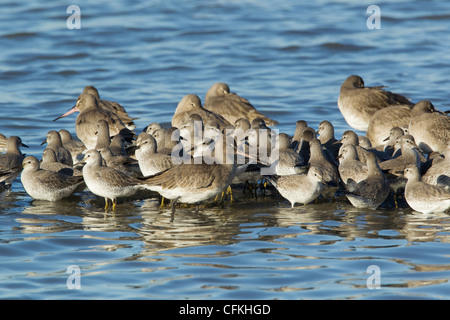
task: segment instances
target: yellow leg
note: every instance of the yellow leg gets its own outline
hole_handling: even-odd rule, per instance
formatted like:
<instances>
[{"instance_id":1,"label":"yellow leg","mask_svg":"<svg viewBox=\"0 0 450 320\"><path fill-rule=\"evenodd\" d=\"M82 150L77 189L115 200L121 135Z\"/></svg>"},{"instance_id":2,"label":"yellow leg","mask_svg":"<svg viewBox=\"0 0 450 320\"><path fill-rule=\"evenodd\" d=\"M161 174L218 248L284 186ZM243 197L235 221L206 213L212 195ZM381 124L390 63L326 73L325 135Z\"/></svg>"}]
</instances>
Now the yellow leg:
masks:
<instances>
[{"instance_id":1,"label":"yellow leg","mask_svg":"<svg viewBox=\"0 0 450 320\"><path fill-rule=\"evenodd\" d=\"M160 206L161 208L164 207L164 197L162 197L161 205Z\"/></svg>"},{"instance_id":2,"label":"yellow leg","mask_svg":"<svg viewBox=\"0 0 450 320\"><path fill-rule=\"evenodd\" d=\"M107 198L105 198L105 208L104 208L106 212L108 210L109 206L109 199Z\"/></svg>"},{"instance_id":3,"label":"yellow leg","mask_svg":"<svg viewBox=\"0 0 450 320\"><path fill-rule=\"evenodd\" d=\"M230 203L234 202L232 191L231 186L228 186L227 190L227 194L230 194Z\"/></svg>"},{"instance_id":4,"label":"yellow leg","mask_svg":"<svg viewBox=\"0 0 450 320\"><path fill-rule=\"evenodd\" d=\"M112 203L113 201L113 210L114 212L116 207L117 201L117 199L113 199Z\"/></svg>"},{"instance_id":5,"label":"yellow leg","mask_svg":"<svg viewBox=\"0 0 450 320\"><path fill-rule=\"evenodd\" d=\"M398 205L396 191L394 194L394 198L395 208L398 209Z\"/></svg>"}]
</instances>

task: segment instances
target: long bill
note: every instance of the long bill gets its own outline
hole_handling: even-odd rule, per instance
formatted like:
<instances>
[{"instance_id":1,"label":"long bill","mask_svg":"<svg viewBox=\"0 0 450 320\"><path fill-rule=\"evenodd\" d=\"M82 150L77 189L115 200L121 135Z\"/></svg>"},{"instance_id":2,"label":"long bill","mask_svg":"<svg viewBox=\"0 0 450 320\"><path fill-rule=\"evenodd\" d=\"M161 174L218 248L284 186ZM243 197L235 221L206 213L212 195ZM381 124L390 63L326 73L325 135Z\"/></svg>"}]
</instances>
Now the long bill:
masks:
<instances>
[{"instance_id":1,"label":"long bill","mask_svg":"<svg viewBox=\"0 0 450 320\"><path fill-rule=\"evenodd\" d=\"M235 153L238 155L240 155L254 161L259 164L266 165L264 166L268 166L271 164L260 159L256 156L252 154L245 152L237 148L235 148Z\"/></svg>"},{"instance_id":2,"label":"long bill","mask_svg":"<svg viewBox=\"0 0 450 320\"><path fill-rule=\"evenodd\" d=\"M76 107L78 106L74 106L74 107L64 114L54 119L53 121L55 121L59 119L67 116L73 113L81 111Z\"/></svg>"}]
</instances>

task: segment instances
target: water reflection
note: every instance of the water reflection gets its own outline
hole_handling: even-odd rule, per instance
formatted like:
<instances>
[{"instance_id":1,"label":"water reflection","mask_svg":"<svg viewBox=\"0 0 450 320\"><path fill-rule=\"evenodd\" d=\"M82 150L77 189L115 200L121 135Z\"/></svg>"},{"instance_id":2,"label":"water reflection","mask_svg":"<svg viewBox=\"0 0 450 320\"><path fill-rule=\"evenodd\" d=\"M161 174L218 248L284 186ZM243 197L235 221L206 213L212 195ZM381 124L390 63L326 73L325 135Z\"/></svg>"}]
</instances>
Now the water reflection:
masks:
<instances>
[{"instance_id":1,"label":"water reflection","mask_svg":"<svg viewBox=\"0 0 450 320\"><path fill-rule=\"evenodd\" d=\"M339 286L339 297L354 298L379 297L367 291L365 270L369 264L380 264L383 271L382 288L392 290L391 297L400 297L394 291L409 288L431 288L447 283L450 261L442 253L442 246L449 242L450 228L450 217L445 213L429 215L418 214L408 208L356 209L342 198L332 202L320 199L315 203L293 208L283 199L269 193L256 198L237 189L234 192L236 203L225 202L221 205L206 204L196 214L195 207L179 206L173 216L170 206L160 207L160 198L140 195L120 202L115 214L103 210L103 200L87 192L82 192L59 202L31 201L22 192L7 194L5 205L15 210L22 206L20 214L14 214L14 229L22 233L27 240L38 241L47 251L56 250L55 255L71 261L79 256L88 263L86 276L105 276L117 267L132 271L135 262L139 264L141 273L150 273L154 283L142 284L143 280L135 279L137 288L154 292L155 286L167 287L174 283L189 283L197 281L199 270L216 275L212 281L199 283L197 295L202 297L213 292L240 292L245 282L257 272L264 280L261 285L249 288L249 292L265 292L264 298L273 298L282 295L289 298L314 297L319 282ZM116 252L116 258L106 258L110 252ZM180 263L172 264L175 257Z\"/></svg>"},{"instance_id":2,"label":"water reflection","mask_svg":"<svg viewBox=\"0 0 450 320\"><path fill-rule=\"evenodd\" d=\"M22 214L16 218L23 233L53 233L76 229L91 231L114 232L119 231L136 233L136 239L145 242L146 246L155 250L216 244L227 244L255 237L261 240L278 241L284 237L297 237L290 227L298 226L299 234L303 233L335 236L347 241L362 238L404 239L411 243L418 242L450 242L450 216L445 213L426 215L417 213L408 208L393 209L381 208L375 210L354 208L346 201L327 202L323 200L304 206L291 207L282 199L278 199L272 195L255 199L248 195L243 195L238 189L235 193L236 204L229 204L205 206L196 214L193 207L179 207L173 216L169 206L160 208L160 198L140 198L122 202L115 213L105 213L103 209L103 200L87 193L80 193L64 200L55 202L41 201L24 201L25 195L17 192L12 192L6 195L2 205L10 208L22 206ZM277 228L272 236L264 232L253 234L251 229Z\"/></svg>"},{"instance_id":3,"label":"water reflection","mask_svg":"<svg viewBox=\"0 0 450 320\"><path fill-rule=\"evenodd\" d=\"M223 210L219 208L212 208L202 209L197 213L191 208L177 208L173 217L170 208L147 210L148 206L154 207L155 203L147 204L143 203L142 207L144 211L142 214L142 220L137 230L145 243L145 250L144 255L152 255L161 250L166 250L185 247L192 247L210 245L227 245L237 241L235 239L239 232L239 226L245 215L241 215L238 220L229 214L228 210Z\"/></svg>"},{"instance_id":4,"label":"water reflection","mask_svg":"<svg viewBox=\"0 0 450 320\"><path fill-rule=\"evenodd\" d=\"M347 240L359 238L372 238L405 239L410 242L426 242L431 241L448 242L450 239L450 218L448 214L444 213L429 215L424 215L413 211L409 209L387 210L381 209L376 210L364 209L355 209L350 205L345 203L340 205L332 204L326 205L322 204L319 206L311 205L293 210L289 208L279 208L277 214L278 224L288 226L294 224L299 224L304 228L315 234L320 234L335 235Z\"/></svg>"},{"instance_id":5,"label":"water reflection","mask_svg":"<svg viewBox=\"0 0 450 320\"><path fill-rule=\"evenodd\" d=\"M410 210L409 213L404 215L405 225L398 231L410 242L435 242L446 243L450 241L450 216L446 213L436 213L427 215Z\"/></svg>"}]
</instances>

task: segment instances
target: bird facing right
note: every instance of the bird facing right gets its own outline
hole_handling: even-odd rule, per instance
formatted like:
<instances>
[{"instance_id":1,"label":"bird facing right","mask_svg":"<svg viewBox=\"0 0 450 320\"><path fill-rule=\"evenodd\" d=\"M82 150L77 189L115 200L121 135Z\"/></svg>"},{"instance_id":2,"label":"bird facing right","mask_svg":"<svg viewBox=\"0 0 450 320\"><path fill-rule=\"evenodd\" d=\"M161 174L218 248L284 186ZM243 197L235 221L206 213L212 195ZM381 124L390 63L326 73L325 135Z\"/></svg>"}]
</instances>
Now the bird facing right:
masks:
<instances>
[{"instance_id":1,"label":"bird facing right","mask_svg":"<svg viewBox=\"0 0 450 320\"><path fill-rule=\"evenodd\" d=\"M24 158L24 156L20 150L20 147L29 147L23 143L20 137L16 136L11 136L7 138L6 153L0 155L0 171L7 172L0 177L0 182L4 182L6 187L10 188L13 181L20 175L22 162Z\"/></svg>"},{"instance_id":2,"label":"bird facing right","mask_svg":"<svg viewBox=\"0 0 450 320\"><path fill-rule=\"evenodd\" d=\"M321 168L313 166L309 169L307 174L296 174L281 176L266 176L266 179L277 189L281 196L289 201L293 209L296 203L307 204L313 201L319 197L323 191L326 184L323 178L323 174Z\"/></svg>"}]
</instances>

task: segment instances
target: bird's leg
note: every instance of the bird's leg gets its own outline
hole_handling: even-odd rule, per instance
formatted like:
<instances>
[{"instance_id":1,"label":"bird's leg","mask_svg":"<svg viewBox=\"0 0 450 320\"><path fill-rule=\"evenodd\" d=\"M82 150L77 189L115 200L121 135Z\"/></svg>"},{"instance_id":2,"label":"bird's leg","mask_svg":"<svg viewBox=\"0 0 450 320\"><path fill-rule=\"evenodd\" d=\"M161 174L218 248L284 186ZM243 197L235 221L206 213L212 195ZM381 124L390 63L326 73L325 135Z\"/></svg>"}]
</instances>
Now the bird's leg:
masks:
<instances>
[{"instance_id":1,"label":"bird's leg","mask_svg":"<svg viewBox=\"0 0 450 320\"><path fill-rule=\"evenodd\" d=\"M230 203L234 202L234 199L233 198L231 186L228 186L227 191L226 195L227 194L229 193L230 195Z\"/></svg>"},{"instance_id":2,"label":"bird's leg","mask_svg":"<svg viewBox=\"0 0 450 320\"><path fill-rule=\"evenodd\" d=\"M180 197L178 197L174 199L173 198L171 206L172 213L173 215L175 211L175 207L177 203L177 202Z\"/></svg>"},{"instance_id":3,"label":"bird's leg","mask_svg":"<svg viewBox=\"0 0 450 320\"><path fill-rule=\"evenodd\" d=\"M256 199L257 199L258 183L258 181L253 181L252 184L252 192L255 198Z\"/></svg>"},{"instance_id":4,"label":"bird's leg","mask_svg":"<svg viewBox=\"0 0 450 320\"><path fill-rule=\"evenodd\" d=\"M249 181L248 184L248 188L252 196L254 196L256 199L257 197L256 190L257 192L256 187L257 183L256 183L253 181Z\"/></svg>"},{"instance_id":5,"label":"bird's leg","mask_svg":"<svg viewBox=\"0 0 450 320\"><path fill-rule=\"evenodd\" d=\"M267 194L266 193L267 185L267 181L268 180L264 179L261 181L260 188L264 189L263 190L263 195Z\"/></svg>"},{"instance_id":6,"label":"bird's leg","mask_svg":"<svg viewBox=\"0 0 450 320\"><path fill-rule=\"evenodd\" d=\"M398 193L394 192L394 198L395 208L398 209L397 194Z\"/></svg>"},{"instance_id":7,"label":"bird's leg","mask_svg":"<svg viewBox=\"0 0 450 320\"><path fill-rule=\"evenodd\" d=\"M160 208L161 206L161 208L164 207L164 197L162 197Z\"/></svg>"},{"instance_id":8,"label":"bird's leg","mask_svg":"<svg viewBox=\"0 0 450 320\"><path fill-rule=\"evenodd\" d=\"M109 205L109 199L107 198L105 198L105 208L104 206L105 211L108 211Z\"/></svg>"},{"instance_id":9,"label":"bird's leg","mask_svg":"<svg viewBox=\"0 0 450 320\"><path fill-rule=\"evenodd\" d=\"M243 192L244 194L245 192L248 187L248 180L246 180L244 185ZM250 191L250 188L249 189Z\"/></svg>"}]
</instances>

